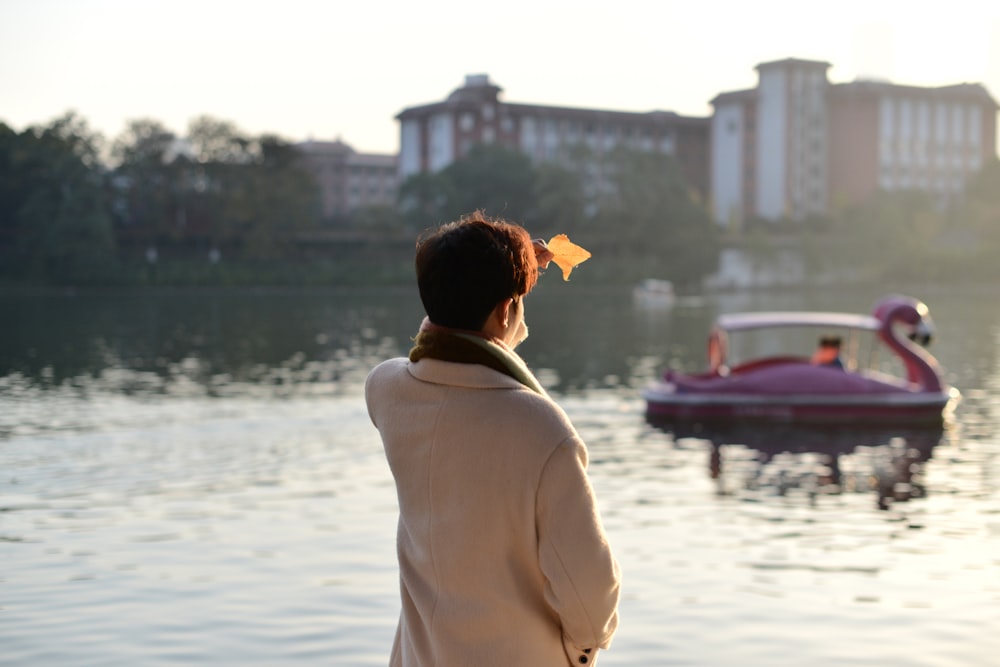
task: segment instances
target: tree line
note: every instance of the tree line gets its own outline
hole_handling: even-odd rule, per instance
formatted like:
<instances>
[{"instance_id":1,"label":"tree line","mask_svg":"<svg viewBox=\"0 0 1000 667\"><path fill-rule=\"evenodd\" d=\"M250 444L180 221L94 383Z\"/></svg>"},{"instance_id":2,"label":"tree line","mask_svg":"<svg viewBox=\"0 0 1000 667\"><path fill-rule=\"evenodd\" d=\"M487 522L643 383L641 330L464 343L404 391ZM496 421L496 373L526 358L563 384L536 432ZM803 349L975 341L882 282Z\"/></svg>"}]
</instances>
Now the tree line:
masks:
<instances>
[{"instance_id":1,"label":"tree line","mask_svg":"<svg viewBox=\"0 0 1000 667\"><path fill-rule=\"evenodd\" d=\"M73 112L19 133L0 122L0 279L8 283L113 284L184 281L184 275L168 268L182 263L204 283L233 275L233 266L243 269L237 283L282 280L274 268L294 266L297 277L304 275L303 257L319 255L315 268L360 257L375 263L386 259L389 248L403 246L409 256L417 233L477 209L524 224L537 236L566 232L613 255L633 257L636 263L666 263L677 280L695 280L713 268L714 227L686 187L677 165L668 156L622 152L607 159L598 179L592 173L594 162L579 155L561 165L536 166L517 150L481 145L440 173L416 175L400 186L398 206L361 208L343 225L355 232L355 244L325 255L302 240L329 222L322 219L319 187L295 146L274 135L248 136L230 122L203 116L190 122L186 137L178 137L157 120L132 120L121 134L109 142Z\"/></svg>"},{"instance_id":2,"label":"tree line","mask_svg":"<svg viewBox=\"0 0 1000 667\"><path fill-rule=\"evenodd\" d=\"M972 276L990 278L1000 273L1000 168L994 161L968 181L964 196L945 205L923 192L880 193L867 202L806 221L751 221L738 229L722 230L713 222L701 194L690 189L672 156L622 149L600 155L582 146L569 148L559 161L536 165L521 152L495 145L480 145L440 172L415 174L400 185L396 205L358 209L350 220L338 223L354 232L350 241L317 246L315 233L331 223L322 219L319 186L294 145L273 134L249 136L231 122L204 116L192 120L182 138L154 119L133 120L111 141L93 131L82 117L71 113L18 133L0 121L0 284L158 284L339 283L411 279L413 241L420 232L474 210L522 223L538 238L564 232L601 257L579 280L622 282L644 277L668 278L681 286L696 285L717 268L721 244L738 244L764 264L778 243L793 241L814 269L873 280Z\"/></svg>"},{"instance_id":3,"label":"tree line","mask_svg":"<svg viewBox=\"0 0 1000 667\"><path fill-rule=\"evenodd\" d=\"M1000 277L1000 211L1000 161L993 159L965 181L963 192L945 196L924 190L880 191L857 205L838 206L828 215L803 221L751 221L740 233L741 244L761 263L768 262L779 240L797 248L812 273L832 275L843 281L874 283L993 283Z\"/></svg>"},{"instance_id":4,"label":"tree line","mask_svg":"<svg viewBox=\"0 0 1000 667\"><path fill-rule=\"evenodd\" d=\"M221 259L223 251L245 259L275 259L283 256L291 234L315 224L318 208L317 188L311 174L302 167L295 147L275 136L248 137L229 122L203 117L192 121L184 141L156 120L132 120L122 134L110 142L89 128L85 120L71 112L43 126L33 126L19 133L0 122L0 271L6 280L38 283L129 282L124 266L135 259L154 265L164 250L181 255Z\"/></svg>"},{"instance_id":5,"label":"tree line","mask_svg":"<svg viewBox=\"0 0 1000 667\"><path fill-rule=\"evenodd\" d=\"M274 135L248 136L230 122L203 116L192 121L182 138L154 119L131 120L120 135L108 141L73 112L49 122L17 132L0 122L0 280L9 283L76 284L117 284L187 282L283 282L300 280L310 271L334 281L365 271L358 261L406 263L402 278L408 278L414 238L423 230L476 210L522 223L538 237L565 232L611 256L626 257L640 274L645 264L678 281L695 281L714 268L716 232L671 157L622 151L598 164L592 155L570 155L559 164L535 165L520 152L498 146L480 146L439 173L415 175L400 186L398 205L360 209L343 225L355 233L350 247L320 250L310 246L308 232L324 229L318 184L294 145ZM327 270L336 263L353 265L344 271Z\"/></svg>"}]
</instances>

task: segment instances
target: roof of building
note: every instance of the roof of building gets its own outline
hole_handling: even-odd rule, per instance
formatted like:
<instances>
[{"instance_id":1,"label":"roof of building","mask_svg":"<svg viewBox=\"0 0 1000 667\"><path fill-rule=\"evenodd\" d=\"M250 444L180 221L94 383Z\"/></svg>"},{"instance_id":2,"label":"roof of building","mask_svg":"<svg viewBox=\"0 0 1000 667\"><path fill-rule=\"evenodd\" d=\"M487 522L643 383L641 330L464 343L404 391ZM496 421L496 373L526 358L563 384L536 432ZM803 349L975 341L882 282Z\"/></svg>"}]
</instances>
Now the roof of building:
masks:
<instances>
[{"instance_id":1,"label":"roof of building","mask_svg":"<svg viewBox=\"0 0 1000 667\"><path fill-rule=\"evenodd\" d=\"M744 102L756 99L758 92L756 88L723 92L715 96L710 102L714 107L725 103Z\"/></svg>"},{"instance_id":2,"label":"roof of building","mask_svg":"<svg viewBox=\"0 0 1000 667\"><path fill-rule=\"evenodd\" d=\"M320 141L309 139L309 140L295 144L295 147L304 152L315 155L343 155L355 153L355 150L349 145L339 139L332 141Z\"/></svg>"},{"instance_id":3,"label":"roof of building","mask_svg":"<svg viewBox=\"0 0 1000 667\"><path fill-rule=\"evenodd\" d=\"M362 163L375 166L381 164L389 165L395 163L397 159L397 154L369 153L359 153L349 145L339 139L332 141L319 141L310 139L306 141L295 144L295 147L303 153L314 158L339 159L351 163Z\"/></svg>"},{"instance_id":4,"label":"roof of building","mask_svg":"<svg viewBox=\"0 0 1000 667\"><path fill-rule=\"evenodd\" d=\"M1000 108L997 102L983 85L978 83L963 83L934 87L927 87L899 84L878 80L868 80L862 79L847 83L831 84L831 93L838 95L886 95L920 97L936 99L966 100L977 101L991 105L995 109Z\"/></svg>"},{"instance_id":5,"label":"roof of building","mask_svg":"<svg viewBox=\"0 0 1000 667\"><path fill-rule=\"evenodd\" d=\"M808 67L826 70L833 66L831 63L824 61L794 58L785 58L785 59L763 62L754 67L758 70L769 68L782 67L791 67L795 66L802 67Z\"/></svg>"},{"instance_id":6,"label":"roof of building","mask_svg":"<svg viewBox=\"0 0 1000 667\"><path fill-rule=\"evenodd\" d=\"M698 116L683 116L671 111L657 110L642 112L516 103L500 102L505 110L514 114L523 114L528 113L538 116L576 117L580 119L603 121L624 120L632 122L645 118L651 123L660 124L675 124L696 126L707 125L709 118ZM465 85L453 91L445 101L409 107L397 114L395 119L400 120L437 111L460 108L498 100L502 88L492 83L486 75L467 75Z\"/></svg>"},{"instance_id":7,"label":"roof of building","mask_svg":"<svg viewBox=\"0 0 1000 667\"><path fill-rule=\"evenodd\" d=\"M396 120L401 120L408 116L416 115L433 110L477 106L485 102L494 102L498 100L502 88L492 83L487 74L474 74L466 76L464 84L451 92L447 98L443 101L408 107L396 115Z\"/></svg>"},{"instance_id":8,"label":"roof of building","mask_svg":"<svg viewBox=\"0 0 1000 667\"><path fill-rule=\"evenodd\" d=\"M447 98L447 102L468 102L479 103L483 102L496 101L502 91L502 88L492 83L487 74L477 74L473 75L467 75L463 86L454 90Z\"/></svg>"},{"instance_id":9,"label":"roof of building","mask_svg":"<svg viewBox=\"0 0 1000 667\"><path fill-rule=\"evenodd\" d=\"M636 112L616 110L536 105L516 103L508 103L503 106L514 115L529 114L543 118L547 116L555 118L574 118L582 121L603 122L610 122L623 121L633 123L644 120L652 124L677 124L698 125L707 124L707 117L693 116L684 116L671 111L656 110L645 112Z\"/></svg>"}]
</instances>

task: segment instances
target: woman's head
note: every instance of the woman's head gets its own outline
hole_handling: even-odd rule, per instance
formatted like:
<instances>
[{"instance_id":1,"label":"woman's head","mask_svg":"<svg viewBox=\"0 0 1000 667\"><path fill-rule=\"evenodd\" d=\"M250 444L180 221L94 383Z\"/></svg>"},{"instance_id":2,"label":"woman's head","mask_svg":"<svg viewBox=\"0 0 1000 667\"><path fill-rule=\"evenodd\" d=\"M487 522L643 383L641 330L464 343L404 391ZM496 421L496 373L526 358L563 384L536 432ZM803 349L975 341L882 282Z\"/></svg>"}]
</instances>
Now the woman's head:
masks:
<instances>
[{"instance_id":1,"label":"woman's head","mask_svg":"<svg viewBox=\"0 0 1000 667\"><path fill-rule=\"evenodd\" d=\"M531 238L527 231L518 225L501 220L490 220L478 211L428 233L418 239L415 263L419 293L426 312L432 322L441 326L479 331L495 307L507 298L517 299L530 291L538 280L538 266Z\"/></svg>"}]
</instances>

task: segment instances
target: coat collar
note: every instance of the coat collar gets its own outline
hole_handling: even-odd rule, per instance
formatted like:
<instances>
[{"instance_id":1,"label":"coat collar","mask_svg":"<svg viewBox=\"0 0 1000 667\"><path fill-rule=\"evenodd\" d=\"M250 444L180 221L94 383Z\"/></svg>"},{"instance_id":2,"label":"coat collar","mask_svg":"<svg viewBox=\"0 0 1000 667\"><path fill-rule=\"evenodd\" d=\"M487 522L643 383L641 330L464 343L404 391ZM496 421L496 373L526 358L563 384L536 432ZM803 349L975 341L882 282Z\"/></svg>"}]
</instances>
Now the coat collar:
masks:
<instances>
[{"instance_id":1,"label":"coat collar","mask_svg":"<svg viewBox=\"0 0 1000 667\"><path fill-rule=\"evenodd\" d=\"M408 362L407 369L410 375L419 380L437 384L476 389L530 389L514 378L482 365L451 362L430 358L424 358L416 362Z\"/></svg>"}]
</instances>

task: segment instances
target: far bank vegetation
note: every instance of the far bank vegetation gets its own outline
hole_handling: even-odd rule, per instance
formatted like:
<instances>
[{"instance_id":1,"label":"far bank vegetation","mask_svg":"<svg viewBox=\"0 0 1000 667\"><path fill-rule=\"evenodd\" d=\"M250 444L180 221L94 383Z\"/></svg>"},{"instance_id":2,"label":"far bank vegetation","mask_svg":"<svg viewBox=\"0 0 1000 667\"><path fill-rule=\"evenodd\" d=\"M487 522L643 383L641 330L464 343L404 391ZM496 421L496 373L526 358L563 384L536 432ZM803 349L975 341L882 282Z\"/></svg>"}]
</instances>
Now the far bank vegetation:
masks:
<instances>
[{"instance_id":1,"label":"far bank vegetation","mask_svg":"<svg viewBox=\"0 0 1000 667\"><path fill-rule=\"evenodd\" d=\"M439 173L415 175L400 185L397 205L365 208L335 226L322 219L319 188L292 144L274 135L248 136L230 122L204 117L193 120L183 141L157 120L133 120L121 135L109 141L91 130L85 120L72 113L19 133L0 122L0 285L336 285L410 283L413 245L420 232L476 209L524 224L536 238L565 233L595 254L587 271L573 275L581 283L630 283L645 277L666 278L683 289L695 289L717 269L720 248L735 245L763 264L777 248L794 248L815 272L862 280L997 280L1000 267L1000 164L990 163L968 183L963 197L942 205L923 192L880 193L860 207L836 209L830 216L802 221L749 221L738 229L722 230L713 221L704 199L687 186L676 163L667 156L625 150L598 157L582 149L557 163L537 165L515 150L481 145Z\"/></svg>"}]
</instances>

